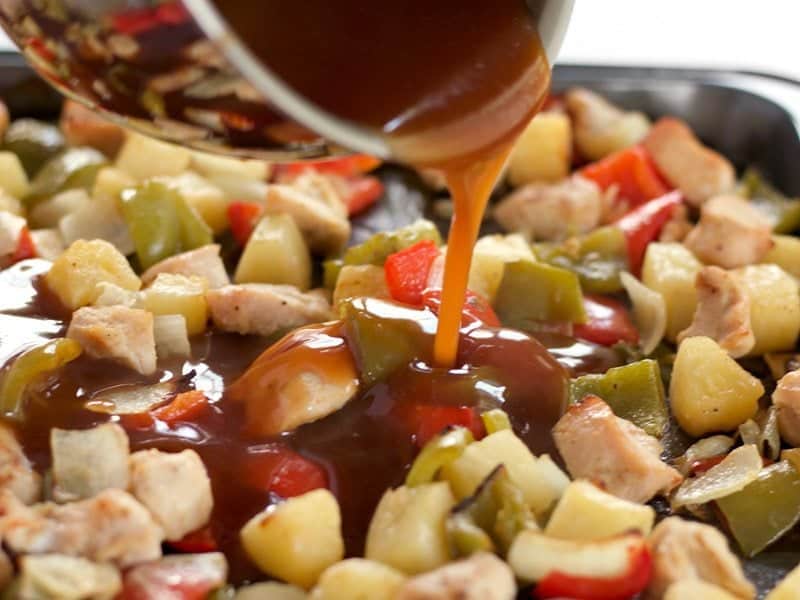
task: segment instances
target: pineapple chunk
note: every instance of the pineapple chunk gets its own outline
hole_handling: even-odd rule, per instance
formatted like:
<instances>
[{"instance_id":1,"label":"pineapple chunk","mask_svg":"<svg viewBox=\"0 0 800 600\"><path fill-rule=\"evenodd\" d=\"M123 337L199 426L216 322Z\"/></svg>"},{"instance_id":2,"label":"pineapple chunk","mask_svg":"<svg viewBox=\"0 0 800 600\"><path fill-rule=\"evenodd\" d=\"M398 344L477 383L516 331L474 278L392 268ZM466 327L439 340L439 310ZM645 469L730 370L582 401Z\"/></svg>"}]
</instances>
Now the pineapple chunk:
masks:
<instances>
[{"instance_id":1,"label":"pineapple chunk","mask_svg":"<svg viewBox=\"0 0 800 600\"><path fill-rule=\"evenodd\" d=\"M758 408L758 400L765 392L761 382L744 369L713 340L706 337L691 337L682 341L678 349L670 383L671 408L678 423L686 432L695 437L718 431L731 431L754 416Z\"/></svg>"},{"instance_id":2,"label":"pineapple chunk","mask_svg":"<svg viewBox=\"0 0 800 600\"><path fill-rule=\"evenodd\" d=\"M668 588L663 597L664 600L739 600L739 597L716 585L704 581L700 579L684 579L673 584ZM797 598L793 595L786 598Z\"/></svg>"},{"instance_id":3,"label":"pineapple chunk","mask_svg":"<svg viewBox=\"0 0 800 600\"><path fill-rule=\"evenodd\" d=\"M510 235L496 235L486 236L477 241L474 251L468 285L469 289L481 295L491 303L495 297L503 276L506 263L521 261L535 262L535 257L531 248L522 235L518 234Z\"/></svg>"},{"instance_id":4,"label":"pineapple chunk","mask_svg":"<svg viewBox=\"0 0 800 600\"><path fill-rule=\"evenodd\" d=\"M648 535L653 527L655 512L652 507L631 502L609 494L587 481L573 481L567 488L552 514L545 530L546 535L562 539L577 540L598 540L615 536L632 530L639 531L644 535Z\"/></svg>"},{"instance_id":5,"label":"pineapple chunk","mask_svg":"<svg viewBox=\"0 0 800 600\"><path fill-rule=\"evenodd\" d=\"M795 600L800 597L800 566L793 569L766 597L765 600Z\"/></svg>"},{"instance_id":6,"label":"pineapple chunk","mask_svg":"<svg viewBox=\"0 0 800 600\"><path fill-rule=\"evenodd\" d=\"M310 594L309 600L393 600L396 592L406 579L405 575L393 568L380 563L362 559L354 558L333 565L322 574L317 585Z\"/></svg>"},{"instance_id":7,"label":"pineapple chunk","mask_svg":"<svg viewBox=\"0 0 800 600\"><path fill-rule=\"evenodd\" d=\"M265 161L241 159L202 152L192 152L192 169L202 175L209 177L221 175L226 175L246 179L265 181L271 173L271 165Z\"/></svg>"},{"instance_id":8,"label":"pineapple chunk","mask_svg":"<svg viewBox=\"0 0 800 600\"><path fill-rule=\"evenodd\" d=\"M642 271L642 282L649 288L661 294L666 302L667 320L666 337L671 341L675 341L677 335L692 323L697 301L695 283L696 275L703 266L686 247L678 243L650 243L647 248Z\"/></svg>"},{"instance_id":9,"label":"pineapple chunk","mask_svg":"<svg viewBox=\"0 0 800 600\"><path fill-rule=\"evenodd\" d=\"M197 213L212 230L216 236L222 233L230 226L227 215L229 200L222 190L203 177L190 171L174 177L161 177L157 180L180 194L188 205L194 209Z\"/></svg>"},{"instance_id":10,"label":"pineapple chunk","mask_svg":"<svg viewBox=\"0 0 800 600\"><path fill-rule=\"evenodd\" d=\"M270 507L254 517L242 528L240 535L243 546L249 557L264 573L305 589L310 589L326 569L343 558L344 544L341 532L341 518L338 504L334 496L327 489L318 489Z\"/></svg>"},{"instance_id":11,"label":"pineapple chunk","mask_svg":"<svg viewBox=\"0 0 800 600\"><path fill-rule=\"evenodd\" d=\"M800 297L797 281L782 269L774 265L752 265L733 271L736 277L750 298L750 313L751 325L755 339L755 345L749 354L754 356L793 349L800 332Z\"/></svg>"},{"instance_id":12,"label":"pineapple chunk","mask_svg":"<svg viewBox=\"0 0 800 600\"><path fill-rule=\"evenodd\" d=\"M209 318L209 310L205 294L207 290L207 281L201 277L161 273L143 293L143 307L155 315L181 315L185 318L187 331L190 336L204 332Z\"/></svg>"},{"instance_id":13,"label":"pineapple chunk","mask_svg":"<svg viewBox=\"0 0 800 600\"><path fill-rule=\"evenodd\" d=\"M445 525L447 515L455 503L451 490L446 482L438 482L411 488L403 486L394 490L388 490L383 496L375 511L367 534L365 555L367 559L380 562L411 575L429 571L449 562L450 554L446 538Z\"/></svg>"},{"instance_id":14,"label":"pineapple chunk","mask_svg":"<svg viewBox=\"0 0 800 600\"><path fill-rule=\"evenodd\" d=\"M504 464L513 483L520 488L527 503L538 517L545 515L560 497L569 484L569 479L546 454L537 459L522 441L510 430L502 430L488 436L481 441L470 444L459 458L443 467L441 471L441 478L449 482L458 500L472 495L476 489L499 464Z\"/></svg>"},{"instance_id":15,"label":"pineapple chunk","mask_svg":"<svg viewBox=\"0 0 800 600\"><path fill-rule=\"evenodd\" d=\"M510 158L508 166L508 177L511 184L516 187L535 182L554 182L566 178L569 174L571 166L573 145L571 120L568 115L554 112L545 112L536 116L519 138Z\"/></svg>"},{"instance_id":16,"label":"pineapple chunk","mask_svg":"<svg viewBox=\"0 0 800 600\"><path fill-rule=\"evenodd\" d=\"M385 277L384 268L376 265L345 265L341 270L336 281L336 286L333 293L333 302L334 306L353 298L365 297L383 299L389 299L390 295Z\"/></svg>"},{"instance_id":17,"label":"pineapple chunk","mask_svg":"<svg viewBox=\"0 0 800 600\"><path fill-rule=\"evenodd\" d=\"M238 265L235 275L235 283L264 283L293 285L304 292L311 287L311 258L309 250L297 225L289 215L267 215L260 221L247 244Z\"/></svg>"},{"instance_id":18,"label":"pineapple chunk","mask_svg":"<svg viewBox=\"0 0 800 600\"><path fill-rule=\"evenodd\" d=\"M772 248L766 255L762 261L765 264L775 264L796 278L800 278L800 238L794 236L784 235L774 235L772 238L774 244Z\"/></svg>"},{"instance_id":19,"label":"pineapple chunk","mask_svg":"<svg viewBox=\"0 0 800 600\"><path fill-rule=\"evenodd\" d=\"M104 167L99 170L94 183L91 194L92 198L108 198L118 200L122 192L126 189L131 188L136 186L136 181L132 176L118 168L114 167Z\"/></svg>"},{"instance_id":20,"label":"pineapple chunk","mask_svg":"<svg viewBox=\"0 0 800 600\"><path fill-rule=\"evenodd\" d=\"M12 196L16 198L23 198L28 195L30 188L30 183L27 175L17 155L9 151L0 151L0 189Z\"/></svg>"},{"instance_id":21,"label":"pineapple chunk","mask_svg":"<svg viewBox=\"0 0 800 600\"><path fill-rule=\"evenodd\" d=\"M111 283L128 290L137 291L141 286L141 281L132 269L124 256L110 243L100 240L87 241L79 240L69 246L54 263L45 277L45 282L67 308L73 310L92 304L103 290L97 284L104 283Z\"/></svg>"},{"instance_id":22,"label":"pineapple chunk","mask_svg":"<svg viewBox=\"0 0 800 600\"><path fill-rule=\"evenodd\" d=\"M159 176L176 176L188 169L192 156L190 151L182 147L157 140L140 134L130 133L116 159L116 166L137 180L142 181Z\"/></svg>"},{"instance_id":23,"label":"pineapple chunk","mask_svg":"<svg viewBox=\"0 0 800 600\"><path fill-rule=\"evenodd\" d=\"M237 590L232 600L307 600L308 597L305 591L295 586L274 582L263 582L242 587Z\"/></svg>"}]
</instances>

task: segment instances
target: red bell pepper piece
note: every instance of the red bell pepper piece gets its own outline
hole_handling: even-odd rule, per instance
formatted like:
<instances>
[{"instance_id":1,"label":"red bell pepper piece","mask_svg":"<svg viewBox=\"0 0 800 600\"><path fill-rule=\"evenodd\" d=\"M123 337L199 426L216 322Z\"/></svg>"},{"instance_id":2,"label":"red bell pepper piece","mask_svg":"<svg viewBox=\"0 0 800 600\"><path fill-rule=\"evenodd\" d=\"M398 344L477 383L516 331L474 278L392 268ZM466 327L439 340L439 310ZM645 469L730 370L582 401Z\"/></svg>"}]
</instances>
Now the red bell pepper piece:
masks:
<instances>
[{"instance_id":1,"label":"red bell pepper piece","mask_svg":"<svg viewBox=\"0 0 800 600\"><path fill-rule=\"evenodd\" d=\"M638 331L632 322L627 309L621 302L611 298L600 296L592 296L586 295L583 300L587 315L587 323L574 325L573 332L575 337L605 346L612 346L619 342L638 343L639 339Z\"/></svg>"},{"instance_id":2,"label":"red bell pepper piece","mask_svg":"<svg viewBox=\"0 0 800 600\"><path fill-rule=\"evenodd\" d=\"M474 408L468 407L435 406L427 405L416 405L413 410L410 417L412 421L411 425L414 432L416 445L421 448L436 435L449 426L462 426L470 430L476 439L481 439L486 433L482 420Z\"/></svg>"},{"instance_id":3,"label":"red bell pepper piece","mask_svg":"<svg viewBox=\"0 0 800 600\"><path fill-rule=\"evenodd\" d=\"M646 546L632 551L630 558L630 566L627 572L618 577L610 578L597 578L581 576L575 576L556 571L548 574L540 581L534 591L534 597L540 599L568 598L584 600L629 600L645 589L651 579L652 571L652 557Z\"/></svg>"},{"instance_id":4,"label":"red bell pepper piece","mask_svg":"<svg viewBox=\"0 0 800 600\"><path fill-rule=\"evenodd\" d=\"M163 3L158 6L127 10L116 14L112 16L112 26L118 33L133 36L145 33L162 25L179 25L188 21L189 15L181 1Z\"/></svg>"},{"instance_id":5,"label":"red bell pepper piece","mask_svg":"<svg viewBox=\"0 0 800 600\"><path fill-rule=\"evenodd\" d=\"M167 542L170 547L180 552L192 554L218 551L218 545L210 526L206 526L198 530L190 533L179 540Z\"/></svg>"},{"instance_id":6,"label":"red bell pepper piece","mask_svg":"<svg viewBox=\"0 0 800 600\"><path fill-rule=\"evenodd\" d=\"M488 327L500 327L501 325L499 318L494 311L488 301L478 294L468 289L466 295L465 302L462 314L462 327L468 327L476 323L480 323ZM422 305L438 315L441 305L441 290L437 289L428 289L423 294Z\"/></svg>"},{"instance_id":7,"label":"red bell pepper piece","mask_svg":"<svg viewBox=\"0 0 800 600\"><path fill-rule=\"evenodd\" d=\"M320 173L336 175L344 177L354 177L372 171L381 165L381 161L373 156L362 154L357 154L333 159L293 163L277 166L276 175L278 179L296 176L308 170L314 170Z\"/></svg>"},{"instance_id":8,"label":"red bell pepper piece","mask_svg":"<svg viewBox=\"0 0 800 600\"><path fill-rule=\"evenodd\" d=\"M384 195L384 186L379 178L371 176L360 176L349 179L344 182L345 189L344 200L350 217L355 216L365 211L376 203Z\"/></svg>"},{"instance_id":9,"label":"red bell pepper piece","mask_svg":"<svg viewBox=\"0 0 800 600\"><path fill-rule=\"evenodd\" d=\"M264 215L264 208L260 204L253 202L232 202L228 207L227 212L232 234L237 243L242 247L246 245L259 220Z\"/></svg>"},{"instance_id":10,"label":"red bell pepper piece","mask_svg":"<svg viewBox=\"0 0 800 600\"><path fill-rule=\"evenodd\" d=\"M126 572L123 579L123 588L115 600L152 600L156 598L174 600L206 600L209 593L225 584L226 573L224 567L220 567L219 562L207 555L200 554L192 556L174 556L165 561L144 563L134 567Z\"/></svg>"},{"instance_id":11,"label":"red bell pepper piece","mask_svg":"<svg viewBox=\"0 0 800 600\"><path fill-rule=\"evenodd\" d=\"M665 224L669 221L677 207L683 203L683 195L678 191L674 191L641 205L617 220L616 225L620 227L626 236L629 265L632 272L638 276L640 272L647 246L658 237Z\"/></svg>"},{"instance_id":12,"label":"red bell pepper piece","mask_svg":"<svg viewBox=\"0 0 800 600\"><path fill-rule=\"evenodd\" d=\"M427 287L428 277L431 267L438 256L440 252L434 241L424 240L391 255L386 259L384 267L386 281L392 298L396 301L415 306L421 305L423 300L423 294Z\"/></svg>"},{"instance_id":13,"label":"red bell pepper piece","mask_svg":"<svg viewBox=\"0 0 800 600\"><path fill-rule=\"evenodd\" d=\"M20 233L15 251L12 256L12 262L15 263L24 260L34 258L37 256L37 251L33 239L27 226L25 226L21 229Z\"/></svg>"},{"instance_id":14,"label":"red bell pepper piece","mask_svg":"<svg viewBox=\"0 0 800 600\"><path fill-rule=\"evenodd\" d=\"M271 447L268 451L250 455L245 468L244 479L250 487L273 493L283 498L289 498L303 494L313 490L328 487L328 478L324 469L317 463L287 448L280 446Z\"/></svg>"},{"instance_id":15,"label":"red bell pepper piece","mask_svg":"<svg viewBox=\"0 0 800 600\"><path fill-rule=\"evenodd\" d=\"M601 189L606 190L613 185L617 185L619 197L628 201L630 207L635 207L654 198L664 195L672 189L662 178L648 152L641 146L634 146L613 154L580 170L582 176L595 182Z\"/></svg>"},{"instance_id":16,"label":"red bell pepper piece","mask_svg":"<svg viewBox=\"0 0 800 600\"><path fill-rule=\"evenodd\" d=\"M209 404L208 400L204 393L198 390L191 390L177 395L170 403L152 410L151 415L157 419L171 426L177 423L191 421L201 415L208 408Z\"/></svg>"}]
</instances>

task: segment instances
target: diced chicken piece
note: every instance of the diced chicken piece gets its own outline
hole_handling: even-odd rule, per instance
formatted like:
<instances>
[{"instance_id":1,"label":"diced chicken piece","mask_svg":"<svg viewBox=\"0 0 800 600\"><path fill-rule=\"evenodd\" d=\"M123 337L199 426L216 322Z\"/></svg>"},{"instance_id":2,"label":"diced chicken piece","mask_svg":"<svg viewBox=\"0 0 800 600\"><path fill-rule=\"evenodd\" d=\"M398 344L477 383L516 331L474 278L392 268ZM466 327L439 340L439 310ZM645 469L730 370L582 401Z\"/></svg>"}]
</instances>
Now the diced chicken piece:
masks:
<instances>
[{"instance_id":1,"label":"diced chicken piece","mask_svg":"<svg viewBox=\"0 0 800 600\"><path fill-rule=\"evenodd\" d=\"M220 245L212 244L170 257L154 265L142 274L142 281L145 286L153 282L159 274L165 273L188 276L198 276L207 279L209 289L216 289L230 284L230 280L220 255Z\"/></svg>"},{"instance_id":2,"label":"diced chicken piece","mask_svg":"<svg viewBox=\"0 0 800 600\"><path fill-rule=\"evenodd\" d=\"M772 400L778 411L778 421L781 437L793 447L800 447L800 369L788 372L780 379L772 396Z\"/></svg>"},{"instance_id":3,"label":"diced chicken piece","mask_svg":"<svg viewBox=\"0 0 800 600\"><path fill-rule=\"evenodd\" d=\"M86 354L92 357L110 359L146 375L151 374L156 371L156 352L154 334L153 315L147 311L120 306L108 307L82 307L74 313L67 332L67 337L78 341Z\"/></svg>"},{"instance_id":4,"label":"diced chicken piece","mask_svg":"<svg viewBox=\"0 0 800 600\"><path fill-rule=\"evenodd\" d=\"M32 468L12 430L4 425L0 425L0 490L6 490L12 493L22 502L26 504L31 504L39 500L41 493L41 478Z\"/></svg>"},{"instance_id":5,"label":"diced chicken piece","mask_svg":"<svg viewBox=\"0 0 800 600\"><path fill-rule=\"evenodd\" d=\"M611 494L630 501L644 503L660 493L667 493L682 482L681 474L660 460L662 448L657 439L649 435L629 421L616 417L607 404L595 396L589 396L580 403L571 406L552 431L556 445L574 479L588 479Z\"/></svg>"},{"instance_id":6,"label":"diced chicken piece","mask_svg":"<svg viewBox=\"0 0 800 600\"><path fill-rule=\"evenodd\" d=\"M210 291L206 295L213 323L221 330L245 334L253 334L267 336L282 330L290 329L311 323L325 321L332 318L332 310L324 292L320 290L304 293L292 286L286 285L258 284L242 284L228 286Z\"/></svg>"},{"instance_id":7,"label":"diced chicken piece","mask_svg":"<svg viewBox=\"0 0 800 600\"><path fill-rule=\"evenodd\" d=\"M303 180L299 178L291 185L280 184L269 186L267 194L266 211L272 214L289 214L295 221L307 242L312 252L324 255L335 255L343 249L350 237L351 229L343 204L335 190L331 193L315 193L312 184L303 184ZM313 176L319 178L319 175L304 175L303 177Z\"/></svg>"},{"instance_id":8,"label":"diced chicken piece","mask_svg":"<svg viewBox=\"0 0 800 600\"><path fill-rule=\"evenodd\" d=\"M59 125L67 141L70 146L89 146L95 148L110 157L114 157L124 143L126 135L123 128L102 117L96 112L72 100L67 100L64 104Z\"/></svg>"},{"instance_id":9,"label":"diced chicken piece","mask_svg":"<svg viewBox=\"0 0 800 600\"><path fill-rule=\"evenodd\" d=\"M653 561L653 575L645 596L650 600L661 599L671 584L682 580L697 579L716 585L730 592L737 597L749 600L755 596L755 589L745 576L738 558L731 551L724 535L715 527L705 524L687 521L677 517L669 517L656 526L648 539Z\"/></svg>"},{"instance_id":10,"label":"diced chicken piece","mask_svg":"<svg viewBox=\"0 0 800 600\"><path fill-rule=\"evenodd\" d=\"M582 156L590 160L598 160L614 152L637 143L647 135L651 125L649 120L642 112L626 112L613 105L600 95L583 88L575 88L568 91L564 97L567 108L573 119L575 142Z\"/></svg>"},{"instance_id":11,"label":"diced chicken piece","mask_svg":"<svg viewBox=\"0 0 800 600\"><path fill-rule=\"evenodd\" d=\"M13 254L17 248L21 232L27 223L24 218L6 211L0 211L0 260L1 260Z\"/></svg>"},{"instance_id":12,"label":"diced chicken piece","mask_svg":"<svg viewBox=\"0 0 800 600\"><path fill-rule=\"evenodd\" d=\"M51 429L50 440L52 454L53 498L58 502L67 502L90 498L106 489L114 488L127 490L129 481L129 442L127 434L118 424L109 423L85 430L75 430Z\"/></svg>"},{"instance_id":13,"label":"diced chicken piece","mask_svg":"<svg viewBox=\"0 0 800 600\"><path fill-rule=\"evenodd\" d=\"M33 230L30 233L36 252L36 256L45 260L55 261L67 247L59 230L55 228L49 228Z\"/></svg>"},{"instance_id":14,"label":"diced chicken piece","mask_svg":"<svg viewBox=\"0 0 800 600\"><path fill-rule=\"evenodd\" d=\"M494 210L494 215L499 224L508 231L521 232L528 238L549 241L562 239L568 236L588 232L601 224L609 206L608 198L594 182L576 175L559 183L553 184L529 184L518 189L502 200Z\"/></svg>"},{"instance_id":15,"label":"diced chicken piece","mask_svg":"<svg viewBox=\"0 0 800 600\"><path fill-rule=\"evenodd\" d=\"M516 584L513 572L508 565L493 554L478 553L465 560L455 562L425 574L410 579L399 589L395 597L396 600L511 600L516 597Z\"/></svg>"},{"instance_id":16,"label":"diced chicken piece","mask_svg":"<svg viewBox=\"0 0 800 600\"><path fill-rule=\"evenodd\" d=\"M118 569L111 565L95 563L82 558L56 554L26 555L20 558L20 570L18 598L26 600L44 600L54 598L61 600L113 600L122 589L122 579Z\"/></svg>"},{"instance_id":17,"label":"diced chicken piece","mask_svg":"<svg viewBox=\"0 0 800 600\"><path fill-rule=\"evenodd\" d=\"M187 534L200 528L208 522L213 506L213 500L210 483L205 467L198 454L192 450L185 450L179 453L166 453L153 449L135 452L131 457L131 490L135 497L147 507L163 529L168 540L179 540Z\"/></svg>"},{"instance_id":18,"label":"diced chicken piece","mask_svg":"<svg viewBox=\"0 0 800 600\"><path fill-rule=\"evenodd\" d=\"M711 338L734 358L745 356L755 346L755 337L751 323L750 300L745 290L729 271L714 266L703 267L696 277L696 284L698 303L692 324L678 336L678 343L687 337L703 336Z\"/></svg>"},{"instance_id":19,"label":"diced chicken piece","mask_svg":"<svg viewBox=\"0 0 800 600\"><path fill-rule=\"evenodd\" d=\"M693 226L688 217L688 208L683 204L681 204L673 210L672 216L663 227L659 236L659 242L664 243L682 242L693 228Z\"/></svg>"},{"instance_id":20,"label":"diced chicken piece","mask_svg":"<svg viewBox=\"0 0 800 600\"><path fill-rule=\"evenodd\" d=\"M312 170L307 170L292 179L291 186L313 196L330 208L336 214L341 217L348 217L348 211L337 183L337 177L328 175Z\"/></svg>"},{"instance_id":21,"label":"diced chicken piece","mask_svg":"<svg viewBox=\"0 0 800 600\"><path fill-rule=\"evenodd\" d=\"M676 118L667 117L659 120L653 127L643 142L644 146L651 154L660 172L676 187L681 190L690 204L698 207L714 196L731 191L734 187L736 180L734 167L725 157L703 145L697 138L687 124Z\"/></svg>"},{"instance_id":22,"label":"diced chicken piece","mask_svg":"<svg viewBox=\"0 0 800 600\"><path fill-rule=\"evenodd\" d=\"M759 263L773 247L770 223L745 199L735 196L716 196L703 205L700 221L687 236L684 243L699 259L708 264L714 264L728 269Z\"/></svg>"},{"instance_id":23,"label":"diced chicken piece","mask_svg":"<svg viewBox=\"0 0 800 600\"><path fill-rule=\"evenodd\" d=\"M88 500L60 505L48 503L27 507L8 491L0 491L0 532L7 547L16 554L37 554L52 553L83 557L96 562L110 562L122 567L156 559L161 556L161 543L164 539L163 531L146 508L127 492L115 489L109 489Z\"/></svg>"}]
</instances>

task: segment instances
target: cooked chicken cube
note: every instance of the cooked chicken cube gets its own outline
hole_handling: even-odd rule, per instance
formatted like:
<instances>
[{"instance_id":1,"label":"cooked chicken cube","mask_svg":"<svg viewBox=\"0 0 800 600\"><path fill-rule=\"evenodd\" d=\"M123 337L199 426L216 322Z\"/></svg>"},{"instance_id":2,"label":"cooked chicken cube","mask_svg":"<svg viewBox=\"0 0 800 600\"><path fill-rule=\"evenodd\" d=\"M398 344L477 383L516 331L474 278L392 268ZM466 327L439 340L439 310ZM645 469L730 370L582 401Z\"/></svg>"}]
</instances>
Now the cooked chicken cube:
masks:
<instances>
[{"instance_id":1,"label":"cooked chicken cube","mask_svg":"<svg viewBox=\"0 0 800 600\"><path fill-rule=\"evenodd\" d=\"M167 453L152 449L135 452L130 458L131 476L131 490L134 495L152 514L162 527L168 540L178 540L187 534L200 528L208 522L213 506L213 500L210 483L204 464L196 452L188 449L178 453Z\"/></svg>"},{"instance_id":2,"label":"cooked chicken cube","mask_svg":"<svg viewBox=\"0 0 800 600\"><path fill-rule=\"evenodd\" d=\"M580 403L571 406L553 429L554 440L573 478L581 478L590 480L609 493L634 502L646 502L658 494L668 492L681 483L682 475L659 458L662 450L659 441L630 422L615 416L607 404L595 396L589 396Z\"/></svg>"},{"instance_id":3,"label":"cooked chicken cube","mask_svg":"<svg viewBox=\"0 0 800 600\"><path fill-rule=\"evenodd\" d=\"M23 503L30 504L37 501L41 494L41 478L32 468L20 445L11 429L4 425L0 425L0 490L6 490L12 493Z\"/></svg>"},{"instance_id":4,"label":"cooked chicken cube","mask_svg":"<svg viewBox=\"0 0 800 600\"><path fill-rule=\"evenodd\" d=\"M151 374L156 370L156 352L154 334L153 315L147 311L120 306L84 307L74 313L67 332L67 337L78 341L86 354L95 358L110 359L146 375Z\"/></svg>"},{"instance_id":5,"label":"cooked chicken cube","mask_svg":"<svg viewBox=\"0 0 800 600\"><path fill-rule=\"evenodd\" d=\"M7 547L13 552L19 554L36 554L51 553L82 557L99 562L110 562L122 567L159 558L164 537L163 531L146 508L127 492L115 489L109 489L88 500L60 505L48 503L27 507L8 491L0 491L0 532Z\"/></svg>"},{"instance_id":6,"label":"cooked chicken cube","mask_svg":"<svg viewBox=\"0 0 800 600\"><path fill-rule=\"evenodd\" d=\"M115 157L125 140L125 129L100 116L97 112L83 105L68 99L63 106L59 125L69 145L74 146L89 146L97 149L109 157Z\"/></svg>"},{"instance_id":7,"label":"cooked chicken cube","mask_svg":"<svg viewBox=\"0 0 800 600\"><path fill-rule=\"evenodd\" d=\"M288 285L256 284L242 284L226 286L215 290L209 290L207 298L213 322L219 329L246 335L251 334L267 336L282 330L292 329L310 323L329 320L332 316L330 305L323 291L301 292L296 288Z\"/></svg>"},{"instance_id":8,"label":"cooked chicken cube","mask_svg":"<svg viewBox=\"0 0 800 600\"><path fill-rule=\"evenodd\" d=\"M110 488L127 489L129 480L129 442L127 434L118 424L108 423L86 430L74 430L52 429L50 435L52 458L53 497L58 503L90 498L102 491Z\"/></svg>"},{"instance_id":9,"label":"cooked chicken cube","mask_svg":"<svg viewBox=\"0 0 800 600\"><path fill-rule=\"evenodd\" d=\"M748 201L736 196L716 196L703 205L700 220L684 240L684 244L703 262L720 266L728 269L760 263L773 246L770 223Z\"/></svg>"},{"instance_id":10,"label":"cooked chicken cube","mask_svg":"<svg viewBox=\"0 0 800 600\"><path fill-rule=\"evenodd\" d=\"M0 211L0 264L2 264L3 259L13 254L17 248L21 233L23 229L27 224L24 218L6 211Z\"/></svg>"},{"instance_id":11,"label":"cooked chicken cube","mask_svg":"<svg viewBox=\"0 0 800 600\"><path fill-rule=\"evenodd\" d=\"M343 249L350 237L351 229L342 201L336 193L316 193L311 185L302 186L303 181L299 180L290 185L281 184L268 186L266 209L269 214L289 214L296 222L312 252L324 255L337 254Z\"/></svg>"},{"instance_id":12,"label":"cooked chicken cube","mask_svg":"<svg viewBox=\"0 0 800 600\"><path fill-rule=\"evenodd\" d=\"M735 171L732 165L725 157L703 145L697 138L687 124L676 118L667 117L659 120L642 143L652 156L658 168L668 181L683 192L688 202L695 206L699 206L714 196L731 191L734 187L736 179Z\"/></svg>"},{"instance_id":13,"label":"cooked chicken cube","mask_svg":"<svg viewBox=\"0 0 800 600\"><path fill-rule=\"evenodd\" d=\"M780 379L772 396L772 400L778 411L778 421L781 437L793 447L800 447L800 369L788 372Z\"/></svg>"},{"instance_id":14,"label":"cooked chicken cube","mask_svg":"<svg viewBox=\"0 0 800 600\"><path fill-rule=\"evenodd\" d=\"M750 300L746 292L738 281L730 272L715 266L709 266L702 269L697 275L696 284L698 304L692 324L678 336L678 343L687 337L704 336L713 339L734 358L745 356L755 346L755 337L751 323Z\"/></svg>"},{"instance_id":15,"label":"cooked chicken cube","mask_svg":"<svg viewBox=\"0 0 800 600\"><path fill-rule=\"evenodd\" d=\"M656 526L648 540L651 549L653 562L653 575L646 594L647 598L660 599L671 584L682 580L693 579L701 580L724 588L738 598L750 599L755 596L755 589L745 576L738 558L731 551L724 535L714 527L710 525L687 521L677 517L669 517Z\"/></svg>"},{"instance_id":16,"label":"cooked chicken cube","mask_svg":"<svg viewBox=\"0 0 800 600\"><path fill-rule=\"evenodd\" d=\"M154 265L142 274L143 285L148 285L156 279L157 275L164 273L188 276L198 276L207 279L209 289L216 289L229 284L230 280L220 255L220 245L212 244L170 257Z\"/></svg>"},{"instance_id":17,"label":"cooked chicken cube","mask_svg":"<svg viewBox=\"0 0 800 600\"><path fill-rule=\"evenodd\" d=\"M517 189L501 201L494 210L494 217L501 226L508 231L519 232L531 239L551 241L590 231L601 224L608 209L608 198L594 182L577 175L558 183L552 184L530 184Z\"/></svg>"},{"instance_id":18,"label":"cooked chicken cube","mask_svg":"<svg viewBox=\"0 0 800 600\"><path fill-rule=\"evenodd\" d=\"M397 592L394 600L511 600L516 597L516 584L513 572L508 565L493 554L485 553L478 553L465 560L454 562L435 570L408 580Z\"/></svg>"},{"instance_id":19,"label":"cooked chicken cube","mask_svg":"<svg viewBox=\"0 0 800 600\"><path fill-rule=\"evenodd\" d=\"M669 221L665 224L660 233L658 241L662 243L682 242L693 228L693 225L689 219L688 210L685 204L681 204L674 209L672 216Z\"/></svg>"},{"instance_id":20,"label":"cooked chicken cube","mask_svg":"<svg viewBox=\"0 0 800 600\"><path fill-rule=\"evenodd\" d=\"M43 600L56 598L60 600L113 600L122 589L122 581L119 571L112 565L95 563L82 558L57 554L26 555L20 558L20 570L18 598L25 600Z\"/></svg>"}]
</instances>

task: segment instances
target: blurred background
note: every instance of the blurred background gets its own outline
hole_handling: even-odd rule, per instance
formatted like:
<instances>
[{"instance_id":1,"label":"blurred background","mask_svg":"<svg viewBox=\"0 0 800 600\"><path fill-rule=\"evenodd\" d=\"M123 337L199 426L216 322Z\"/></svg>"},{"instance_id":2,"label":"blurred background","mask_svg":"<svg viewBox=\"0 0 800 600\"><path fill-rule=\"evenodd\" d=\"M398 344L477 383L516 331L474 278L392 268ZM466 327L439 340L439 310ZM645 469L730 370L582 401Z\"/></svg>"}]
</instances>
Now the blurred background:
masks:
<instances>
[{"instance_id":1,"label":"blurred background","mask_svg":"<svg viewBox=\"0 0 800 600\"><path fill-rule=\"evenodd\" d=\"M800 0L671 0L667 3L648 0L576 0L575 12L559 62L625 65L717 67L768 72L800 80L800 54L795 43L800 15ZM0 32L0 50L13 47L4 35Z\"/></svg>"}]
</instances>

